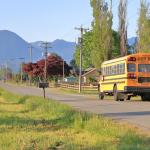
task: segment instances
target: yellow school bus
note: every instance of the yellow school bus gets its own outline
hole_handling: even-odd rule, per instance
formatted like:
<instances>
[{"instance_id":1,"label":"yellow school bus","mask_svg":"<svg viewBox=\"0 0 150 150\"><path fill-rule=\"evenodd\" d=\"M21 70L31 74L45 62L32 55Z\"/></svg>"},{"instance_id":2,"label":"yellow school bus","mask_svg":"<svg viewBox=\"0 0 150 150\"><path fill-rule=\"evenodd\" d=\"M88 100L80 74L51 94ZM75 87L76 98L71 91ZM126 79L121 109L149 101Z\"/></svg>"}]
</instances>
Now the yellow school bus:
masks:
<instances>
[{"instance_id":1,"label":"yellow school bus","mask_svg":"<svg viewBox=\"0 0 150 150\"><path fill-rule=\"evenodd\" d=\"M104 99L105 94L106 95L110 95L114 96L114 100L118 101L119 100L130 100L131 97L139 95L143 101L148 100L150 100L150 53L136 53L138 54L134 54L126 56L103 62L101 66L102 74L100 78L100 80L99 87L100 85L99 95L100 99Z\"/></svg>"}]
</instances>

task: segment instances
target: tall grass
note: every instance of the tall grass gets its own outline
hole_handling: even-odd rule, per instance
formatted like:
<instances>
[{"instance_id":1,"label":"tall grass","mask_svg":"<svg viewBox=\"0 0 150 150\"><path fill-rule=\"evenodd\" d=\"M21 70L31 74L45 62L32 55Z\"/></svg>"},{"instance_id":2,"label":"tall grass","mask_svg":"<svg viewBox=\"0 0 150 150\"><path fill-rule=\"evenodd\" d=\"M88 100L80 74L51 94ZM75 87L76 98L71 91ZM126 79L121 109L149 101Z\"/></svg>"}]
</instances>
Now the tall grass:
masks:
<instances>
[{"instance_id":1,"label":"tall grass","mask_svg":"<svg viewBox=\"0 0 150 150\"><path fill-rule=\"evenodd\" d=\"M64 105L52 100L45 100L39 97L15 95L4 90L0 89L0 150L51 150L57 149L72 150L84 149L85 150L117 150L115 149L124 150L128 149L135 150L146 150L150 149L150 140L147 136L140 135L133 129L128 128L124 125L117 124L110 120L94 114L90 114L82 112L78 112L66 105Z\"/></svg>"}]
</instances>

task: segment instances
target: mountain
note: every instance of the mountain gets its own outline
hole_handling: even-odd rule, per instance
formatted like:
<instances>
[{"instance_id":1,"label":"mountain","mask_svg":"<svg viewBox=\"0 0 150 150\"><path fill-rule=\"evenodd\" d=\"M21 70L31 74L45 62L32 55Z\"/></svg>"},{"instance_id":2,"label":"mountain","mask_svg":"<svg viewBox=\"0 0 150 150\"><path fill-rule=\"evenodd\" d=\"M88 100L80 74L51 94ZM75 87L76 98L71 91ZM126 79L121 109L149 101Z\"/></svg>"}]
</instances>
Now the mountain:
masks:
<instances>
[{"instance_id":1,"label":"mountain","mask_svg":"<svg viewBox=\"0 0 150 150\"><path fill-rule=\"evenodd\" d=\"M10 59L14 58L25 57L27 55L28 43L26 41L16 34L10 31L4 30L0 30L0 60L5 61L3 60L7 61L5 60L12 58Z\"/></svg>"},{"instance_id":2,"label":"mountain","mask_svg":"<svg viewBox=\"0 0 150 150\"><path fill-rule=\"evenodd\" d=\"M12 61L13 58L16 61L22 61L18 59L21 58L25 58L25 62L29 62L30 58L28 57L30 56L29 49L29 44L32 44L34 48L33 49L33 61L39 60L39 59L43 58L42 56L42 52L44 51L41 47L41 45L42 41L38 41L36 42L30 43L26 41L18 35L16 33L6 30L0 30L0 63L6 63L6 61ZM75 47L75 43L62 40L56 40L52 42L50 42L52 47L49 51L51 53L56 53L64 58L64 60L68 62L68 64L73 57L73 55Z\"/></svg>"},{"instance_id":3,"label":"mountain","mask_svg":"<svg viewBox=\"0 0 150 150\"><path fill-rule=\"evenodd\" d=\"M131 54L135 53L136 51L137 37L133 37L128 39L128 45L131 47L128 49L128 53Z\"/></svg>"},{"instance_id":4,"label":"mountain","mask_svg":"<svg viewBox=\"0 0 150 150\"><path fill-rule=\"evenodd\" d=\"M136 44L137 42L137 37L132 37L128 39L128 42L129 46L132 46Z\"/></svg>"},{"instance_id":5,"label":"mountain","mask_svg":"<svg viewBox=\"0 0 150 150\"><path fill-rule=\"evenodd\" d=\"M26 62L29 62L29 54L30 56L29 49L29 44L32 44L34 48L33 49L33 61L39 60L39 59L43 58L42 53L44 51L42 47L41 49L41 45L42 41L38 41L30 43L26 41L18 35L16 33L6 30L0 30L0 64L5 63L8 61L12 64L11 59L13 59L16 61L23 61L18 59L19 58L25 58ZM63 39L58 39L50 43L50 46L53 48L49 48L49 52L51 53L55 53L59 55L66 61L69 63L72 58L73 58L73 54L75 49L75 43L62 40ZM128 43L130 46L134 45L137 41L137 37L133 37L128 39Z\"/></svg>"},{"instance_id":6,"label":"mountain","mask_svg":"<svg viewBox=\"0 0 150 150\"><path fill-rule=\"evenodd\" d=\"M48 50L49 53L55 53L62 57L64 60L68 62L68 63L72 60L75 49L75 44L74 42L70 42L60 39L58 39L54 41L49 43L50 48ZM43 42L44 41L39 41L31 43L33 46L34 47L38 49L42 52L43 51L43 47L42 49L41 46Z\"/></svg>"}]
</instances>

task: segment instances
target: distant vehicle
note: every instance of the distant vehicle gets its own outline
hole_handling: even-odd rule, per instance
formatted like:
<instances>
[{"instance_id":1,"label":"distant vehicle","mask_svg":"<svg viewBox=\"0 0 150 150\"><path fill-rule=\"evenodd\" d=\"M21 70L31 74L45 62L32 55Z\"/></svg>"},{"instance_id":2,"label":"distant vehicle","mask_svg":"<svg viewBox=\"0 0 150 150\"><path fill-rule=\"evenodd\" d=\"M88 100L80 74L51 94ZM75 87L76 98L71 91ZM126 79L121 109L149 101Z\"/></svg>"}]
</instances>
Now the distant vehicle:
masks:
<instances>
[{"instance_id":1,"label":"distant vehicle","mask_svg":"<svg viewBox=\"0 0 150 150\"><path fill-rule=\"evenodd\" d=\"M114 100L118 101L121 100L129 100L133 96L141 96L142 101L149 100L150 100L150 53L136 53L138 54L134 54L119 58L103 62L101 67L102 73L99 85L99 95L100 99L104 99L104 95L109 95L114 96Z\"/></svg>"}]
</instances>

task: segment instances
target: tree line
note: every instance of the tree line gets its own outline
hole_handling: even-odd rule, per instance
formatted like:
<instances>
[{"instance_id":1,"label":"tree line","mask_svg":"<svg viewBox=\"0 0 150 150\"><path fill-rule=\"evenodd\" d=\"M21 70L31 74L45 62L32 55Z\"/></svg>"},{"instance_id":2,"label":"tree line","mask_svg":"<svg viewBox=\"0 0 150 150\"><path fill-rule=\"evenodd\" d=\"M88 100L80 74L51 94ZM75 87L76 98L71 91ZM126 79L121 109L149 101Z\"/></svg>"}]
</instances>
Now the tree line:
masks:
<instances>
[{"instance_id":1,"label":"tree line","mask_svg":"<svg viewBox=\"0 0 150 150\"><path fill-rule=\"evenodd\" d=\"M129 50L130 46L128 45L127 36L127 7L128 1L126 0L119 0L118 7L118 16L119 22L118 31L115 31L112 29L113 21L112 4L112 0L110 0L109 6L108 3L104 0L90 0L90 2L93 12L93 20L91 24L91 30L83 35L83 45L82 49L83 57L83 68L85 69L89 67L93 67L100 68L100 66L103 61L130 54ZM140 8L138 22L137 38L137 42L134 46L134 53L141 52L150 52L150 22L149 3L145 0L140 0ZM77 45L74 55L74 65L79 66L80 50L80 45Z\"/></svg>"}]
</instances>

